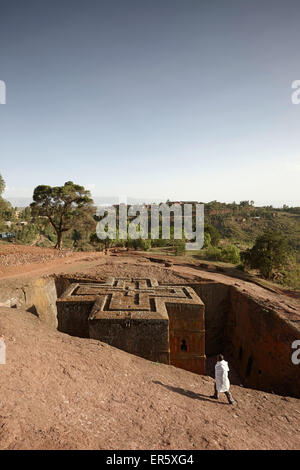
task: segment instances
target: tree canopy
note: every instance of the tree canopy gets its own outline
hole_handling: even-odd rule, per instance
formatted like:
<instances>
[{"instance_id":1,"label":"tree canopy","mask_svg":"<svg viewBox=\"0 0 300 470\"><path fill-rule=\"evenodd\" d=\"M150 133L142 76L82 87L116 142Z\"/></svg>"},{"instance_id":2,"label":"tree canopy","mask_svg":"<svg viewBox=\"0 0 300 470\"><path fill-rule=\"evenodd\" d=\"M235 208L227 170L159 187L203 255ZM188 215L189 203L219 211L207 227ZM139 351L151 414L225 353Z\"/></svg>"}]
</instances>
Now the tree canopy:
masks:
<instances>
[{"instance_id":1,"label":"tree canopy","mask_svg":"<svg viewBox=\"0 0 300 470\"><path fill-rule=\"evenodd\" d=\"M2 195L5 189L6 185L4 180L1 174L0 175L0 196Z\"/></svg>"},{"instance_id":2,"label":"tree canopy","mask_svg":"<svg viewBox=\"0 0 300 470\"><path fill-rule=\"evenodd\" d=\"M258 269L264 278L269 279L271 278L274 270L282 268L287 262L289 254L289 248L286 239L279 233L268 231L256 239L254 246L241 254L242 260L245 266L249 266L251 268Z\"/></svg>"},{"instance_id":3,"label":"tree canopy","mask_svg":"<svg viewBox=\"0 0 300 470\"><path fill-rule=\"evenodd\" d=\"M36 187L33 194L34 203L30 204L34 215L47 217L57 234L57 239L56 248L61 249L62 247L62 237L63 233L71 229L76 229L79 219L85 217L85 213L87 209L91 209L93 202L90 196L90 192L81 186L70 181L61 186L54 187L42 185Z\"/></svg>"},{"instance_id":4,"label":"tree canopy","mask_svg":"<svg viewBox=\"0 0 300 470\"><path fill-rule=\"evenodd\" d=\"M220 240L221 236L217 229L213 226L210 224L205 224L204 227L205 234L209 234L210 236L210 241L211 245L216 246L217 246Z\"/></svg>"}]
</instances>

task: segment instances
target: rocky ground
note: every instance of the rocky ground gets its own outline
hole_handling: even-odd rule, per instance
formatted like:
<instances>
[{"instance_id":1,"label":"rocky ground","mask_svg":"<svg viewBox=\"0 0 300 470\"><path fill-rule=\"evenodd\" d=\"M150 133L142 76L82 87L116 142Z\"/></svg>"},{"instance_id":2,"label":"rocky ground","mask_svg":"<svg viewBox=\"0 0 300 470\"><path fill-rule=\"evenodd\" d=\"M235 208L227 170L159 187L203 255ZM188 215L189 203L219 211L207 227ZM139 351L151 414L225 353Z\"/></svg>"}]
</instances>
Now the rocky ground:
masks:
<instances>
[{"instance_id":1,"label":"rocky ground","mask_svg":"<svg viewBox=\"0 0 300 470\"><path fill-rule=\"evenodd\" d=\"M234 386L231 391L238 403L234 406L228 405L224 395L218 402L210 398L213 388L213 378L196 375L174 367L150 362L126 353L94 340L76 338L51 330L33 315L16 309L0 308L0 330L7 346L7 364L0 366L0 449L300 449L300 417L299 400Z\"/></svg>"},{"instance_id":2,"label":"rocky ground","mask_svg":"<svg viewBox=\"0 0 300 470\"><path fill-rule=\"evenodd\" d=\"M103 257L102 253L96 252L73 252L70 250L56 250L52 248L43 248L32 246L0 242L0 278L6 278L26 275L27 273L31 274L35 272L44 271L50 268L53 269L58 266L68 265L68 264L82 260L90 259L94 259L98 257Z\"/></svg>"},{"instance_id":3,"label":"rocky ground","mask_svg":"<svg viewBox=\"0 0 300 470\"><path fill-rule=\"evenodd\" d=\"M65 258L74 254L70 251L64 250L60 251L51 249L34 247L25 245L18 245L10 243L0 243L0 268L6 267L26 265L26 264L41 263L51 260Z\"/></svg>"}]
</instances>

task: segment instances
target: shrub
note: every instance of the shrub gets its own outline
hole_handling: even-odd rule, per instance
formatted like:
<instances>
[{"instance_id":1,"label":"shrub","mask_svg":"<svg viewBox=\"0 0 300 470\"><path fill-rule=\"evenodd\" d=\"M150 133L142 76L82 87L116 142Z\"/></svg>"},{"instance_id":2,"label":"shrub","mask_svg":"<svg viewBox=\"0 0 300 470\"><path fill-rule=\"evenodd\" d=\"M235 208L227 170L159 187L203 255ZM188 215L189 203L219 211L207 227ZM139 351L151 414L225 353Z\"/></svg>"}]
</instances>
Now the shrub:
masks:
<instances>
[{"instance_id":1,"label":"shrub","mask_svg":"<svg viewBox=\"0 0 300 470\"><path fill-rule=\"evenodd\" d=\"M213 246L217 246L221 237L220 233L218 231L215 227L210 224L205 224L204 229L205 234L209 234L210 235L211 243Z\"/></svg>"},{"instance_id":2,"label":"shrub","mask_svg":"<svg viewBox=\"0 0 300 470\"><path fill-rule=\"evenodd\" d=\"M141 249L139 250L148 251L151 247L151 240L147 239L142 239L138 238L140 239L128 239L126 243L126 245L128 248L132 248L136 250Z\"/></svg>"},{"instance_id":3,"label":"shrub","mask_svg":"<svg viewBox=\"0 0 300 470\"><path fill-rule=\"evenodd\" d=\"M203 248L208 248L211 244L211 236L208 232L204 232L204 241Z\"/></svg>"},{"instance_id":4,"label":"shrub","mask_svg":"<svg viewBox=\"0 0 300 470\"><path fill-rule=\"evenodd\" d=\"M221 254L221 250L218 248L213 246L209 246L206 251L206 255L209 260L219 261Z\"/></svg>"},{"instance_id":5,"label":"shrub","mask_svg":"<svg viewBox=\"0 0 300 470\"><path fill-rule=\"evenodd\" d=\"M179 240L174 240L174 242L175 256L180 255L185 253L185 241L181 239L177 239Z\"/></svg>"},{"instance_id":6,"label":"shrub","mask_svg":"<svg viewBox=\"0 0 300 470\"><path fill-rule=\"evenodd\" d=\"M223 247L222 247L219 259L221 261L229 263L236 264L240 263L240 254L239 250L236 246L231 244L232 245L227 245Z\"/></svg>"},{"instance_id":7,"label":"shrub","mask_svg":"<svg viewBox=\"0 0 300 470\"><path fill-rule=\"evenodd\" d=\"M264 278L269 279L272 277L274 270L282 269L287 265L289 256L289 248L286 239L281 236L281 234L274 232L268 231L256 239L254 246L241 254L242 260L245 267L249 266L251 268L258 269Z\"/></svg>"}]
</instances>

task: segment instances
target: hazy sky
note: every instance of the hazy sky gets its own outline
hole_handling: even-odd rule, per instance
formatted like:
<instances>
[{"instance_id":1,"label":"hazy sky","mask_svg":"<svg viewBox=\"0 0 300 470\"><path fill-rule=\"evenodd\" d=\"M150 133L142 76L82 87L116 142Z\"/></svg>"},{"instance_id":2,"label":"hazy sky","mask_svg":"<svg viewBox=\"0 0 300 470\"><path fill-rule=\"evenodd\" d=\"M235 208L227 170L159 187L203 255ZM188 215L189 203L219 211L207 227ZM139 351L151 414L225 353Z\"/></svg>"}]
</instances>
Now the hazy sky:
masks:
<instances>
[{"instance_id":1,"label":"hazy sky","mask_svg":"<svg viewBox=\"0 0 300 470\"><path fill-rule=\"evenodd\" d=\"M69 180L88 186L94 196L128 195L132 197L152 199L214 200L227 201L254 200L256 204L300 205L299 187L300 165L300 106L291 102L291 83L300 78L300 0L226 0L81 0L0 0L0 79L7 83L7 105L0 105L0 171L7 183L6 197L30 196L38 184L60 185Z\"/></svg>"}]
</instances>

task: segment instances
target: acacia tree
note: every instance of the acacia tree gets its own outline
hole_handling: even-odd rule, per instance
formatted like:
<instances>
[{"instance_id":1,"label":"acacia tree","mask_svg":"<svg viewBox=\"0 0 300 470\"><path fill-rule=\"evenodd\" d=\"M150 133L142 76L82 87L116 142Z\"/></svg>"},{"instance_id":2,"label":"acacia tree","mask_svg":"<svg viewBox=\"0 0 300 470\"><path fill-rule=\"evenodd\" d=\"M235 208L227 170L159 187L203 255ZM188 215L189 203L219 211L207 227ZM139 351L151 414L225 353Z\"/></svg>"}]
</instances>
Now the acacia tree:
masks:
<instances>
[{"instance_id":1,"label":"acacia tree","mask_svg":"<svg viewBox=\"0 0 300 470\"><path fill-rule=\"evenodd\" d=\"M251 268L258 269L264 278L269 279L271 278L274 270L284 267L288 260L289 254L289 248L286 239L281 236L281 234L275 232L267 231L256 239L254 246L241 254L241 258L245 267L249 266Z\"/></svg>"},{"instance_id":2,"label":"acacia tree","mask_svg":"<svg viewBox=\"0 0 300 470\"><path fill-rule=\"evenodd\" d=\"M14 215L14 211L11 206L11 204L7 201L3 199L2 194L4 192L6 185L4 180L1 174L0 175L0 220L2 219L6 220L10 220L12 219Z\"/></svg>"},{"instance_id":3,"label":"acacia tree","mask_svg":"<svg viewBox=\"0 0 300 470\"><path fill-rule=\"evenodd\" d=\"M67 182L62 186L53 187L42 185L36 187L34 191L33 198L34 201L31 205L32 210L34 215L46 216L56 232L57 236L57 242L54 248L61 249L62 247L62 239L63 233L75 228L75 222L78 226L78 222L82 216L83 217L86 210L91 209L93 202L90 196L90 192L83 187L72 182Z\"/></svg>"}]
</instances>

